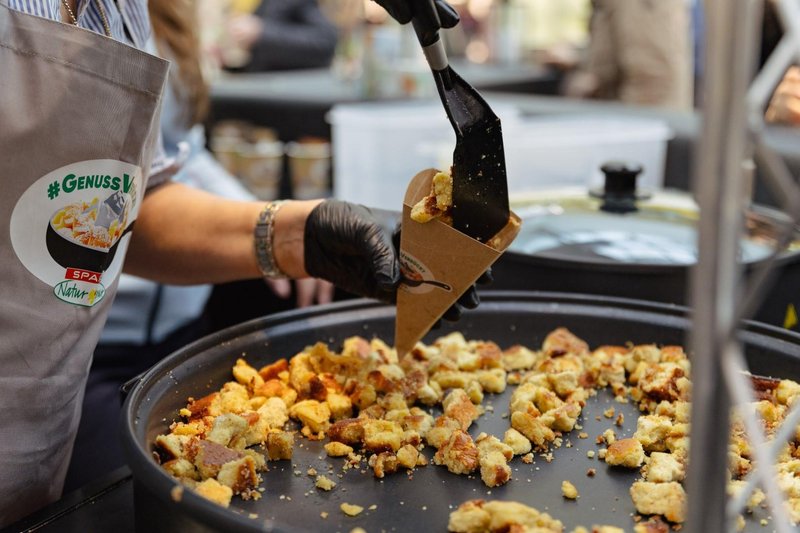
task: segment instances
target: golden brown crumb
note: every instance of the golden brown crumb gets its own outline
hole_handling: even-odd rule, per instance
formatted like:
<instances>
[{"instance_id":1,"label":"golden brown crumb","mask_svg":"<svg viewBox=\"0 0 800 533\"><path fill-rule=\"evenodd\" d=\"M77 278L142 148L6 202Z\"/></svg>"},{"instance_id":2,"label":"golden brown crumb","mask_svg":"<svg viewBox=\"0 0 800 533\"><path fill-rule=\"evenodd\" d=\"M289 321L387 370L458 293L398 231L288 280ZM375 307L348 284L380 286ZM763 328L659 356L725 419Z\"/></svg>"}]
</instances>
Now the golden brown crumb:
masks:
<instances>
[{"instance_id":1,"label":"golden brown crumb","mask_svg":"<svg viewBox=\"0 0 800 533\"><path fill-rule=\"evenodd\" d=\"M449 174L441 172L437 172L433 178L431 186L431 192L412 207L411 214L411 219L417 222L425 223L436 218L449 215L449 212L452 207L452 178Z\"/></svg>"},{"instance_id":2,"label":"golden brown crumb","mask_svg":"<svg viewBox=\"0 0 800 533\"><path fill-rule=\"evenodd\" d=\"M341 511L348 516L356 516L361 513L365 509L363 507L355 504L343 503L340 506Z\"/></svg>"},{"instance_id":3,"label":"golden brown crumb","mask_svg":"<svg viewBox=\"0 0 800 533\"><path fill-rule=\"evenodd\" d=\"M229 507L233 492L230 487L220 484L215 478L209 478L196 486L194 490L200 495L205 498L224 507Z\"/></svg>"},{"instance_id":4,"label":"golden brown crumb","mask_svg":"<svg viewBox=\"0 0 800 533\"><path fill-rule=\"evenodd\" d=\"M632 438L619 440L613 443L607 450L605 458L605 462L610 465L617 465L629 468L637 468L641 466L645 458L644 451L640 442Z\"/></svg>"},{"instance_id":5,"label":"golden brown crumb","mask_svg":"<svg viewBox=\"0 0 800 533\"><path fill-rule=\"evenodd\" d=\"M175 485L170 491L170 495L172 500L179 503L182 499L184 488L182 485Z\"/></svg>"},{"instance_id":6,"label":"golden brown crumb","mask_svg":"<svg viewBox=\"0 0 800 533\"><path fill-rule=\"evenodd\" d=\"M320 489L325 491L329 491L333 489L336 485L336 483L323 475L317 475L315 482L315 486Z\"/></svg>"},{"instance_id":7,"label":"golden brown crumb","mask_svg":"<svg viewBox=\"0 0 800 533\"><path fill-rule=\"evenodd\" d=\"M325 444L324 447L328 456L333 457L341 457L346 456L353 452L353 448L341 442L332 441Z\"/></svg>"},{"instance_id":8,"label":"golden brown crumb","mask_svg":"<svg viewBox=\"0 0 800 533\"><path fill-rule=\"evenodd\" d=\"M559 357L568 354L582 355L588 353L588 347L587 343L580 339L565 328L558 328L548 334L543 343L542 348L547 357Z\"/></svg>"},{"instance_id":9,"label":"golden brown crumb","mask_svg":"<svg viewBox=\"0 0 800 533\"><path fill-rule=\"evenodd\" d=\"M267 436L267 447L269 459L274 461L277 460L290 460L293 455L293 451L294 437L290 432L278 431L276 432L270 432Z\"/></svg>"},{"instance_id":10,"label":"golden brown crumb","mask_svg":"<svg viewBox=\"0 0 800 533\"><path fill-rule=\"evenodd\" d=\"M217 475L217 480L222 484L231 488L234 494L244 494L255 488L260 481L256 469L256 463L252 456L247 455L239 459L224 464Z\"/></svg>"},{"instance_id":11,"label":"golden brown crumb","mask_svg":"<svg viewBox=\"0 0 800 533\"><path fill-rule=\"evenodd\" d=\"M456 428L447 443L438 450L434 456L434 464L446 466L451 473L458 474L467 474L472 472L477 469L479 465L478 456L478 450L473 440L469 434L462 430Z\"/></svg>"},{"instance_id":12,"label":"golden brown crumb","mask_svg":"<svg viewBox=\"0 0 800 533\"><path fill-rule=\"evenodd\" d=\"M472 533L488 531L507 531L512 532L535 531L541 533L562 533L564 524L545 513L540 512L536 509L520 503L511 501L496 501L470 500L461 504L455 511L451 512L448 523L448 531L456 533Z\"/></svg>"},{"instance_id":13,"label":"golden brown crumb","mask_svg":"<svg viewBox=\"0 0 800 533\"><path fill-rule=\"evenodd\" d=\"M375 477L381 479L387 474L393 473L397 471L399 466L399 462L397 456L392 452L383 452L370 456L368 463L370 467L372 467Z\"/></svg>"},{"instance_id":14,"label":"golden brown crumb","mask_svg":"<svg viewBox=\"0 0 800 533\"><path fill-rule=\"evenodd\" d=\"M514 454L512 448L495 437L482 434L477 439L476 443L478 450L481 473L481 478L486 486L493 487L504 484L511 479L511 470L507 463L513 458Z\"/></svg>"},{"instance_id":15,"label":"golden brown crumb","mask_svg":"<svg viewBox=\"0 0 800 533\"><path fill-rule=\"evenodd\" d=\"M643 481L633 482L630 493L637 511L644 515L663 515L669 522L681 523L685 520L686 502L686 494L679 482L657 483Z\"/></svg>"},{"instance_id":16,"label":"golden brown crumb","mask_svg":"<svg viewBox=\"0 0 800 533\"><path fill-rule=\"evenodd\" d=\"M642 470L647 481L661 483L675 481L683 481L685 474L684 466L674 455L661 452L652 452L648 458L646 466Z\"/></svg>"},{"instance_id":17,"label":"golden brown crumb","mask_svg":"<svg viewBox=\"0 0 800 533\"><path fill-rule=\"evenodd\" d=\"M634 526L634 533L669 533L670 529L668 524L662 521L659 516L654 516L645 522L640 522Z\"/></svg>"},{"instance_id":18,"label":"golden brown crumb","mask_svg":"<svg viewBox=\"0 0 800 533\"><path fill-rule=\"evenodd\" d=\"M561 491L564 498L575 500L580 496L577 489L570 481L564 480L561 484Z\"/></svg>"},{"instance_id":19,"label":"golden brown crumb","mask_svg":"<svg viewBox=\"0 0 800 533\"><path fill-rule=\"evenodd\" d=\"M522 461L527 464L531 464L533 461L534 457L533 453L528 453L521 457Z\"/></svg>"},{"instance_id":20,"label":"golden brown crumb","mask_svg":"<svg viewBox=\"0 0 800 533\"><path fill-rule=\"evenodd\" d=\"M531 443L527 438L514 428L510 428L505 432L503 442L510 447L515 455L525 455L531 451Z\"/></svg>"}]
</instances>

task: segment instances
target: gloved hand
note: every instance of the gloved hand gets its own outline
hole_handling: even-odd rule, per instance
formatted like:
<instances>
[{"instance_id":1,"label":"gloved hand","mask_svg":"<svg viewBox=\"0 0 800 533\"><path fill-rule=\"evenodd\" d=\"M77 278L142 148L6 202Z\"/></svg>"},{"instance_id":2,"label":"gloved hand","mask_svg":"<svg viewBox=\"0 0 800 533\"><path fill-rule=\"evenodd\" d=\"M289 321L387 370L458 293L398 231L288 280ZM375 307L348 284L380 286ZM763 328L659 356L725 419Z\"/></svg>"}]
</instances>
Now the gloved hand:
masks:
<instances>
[{"instance_id":1,"label":"gloved hand","mask_svg":"<svg viewBox=\"0 0 800 533\"><path fill-rule=\"evenodd\" d=\"M396 20L402 24L408 23L414 16L411 0L374 0L380 5ZM458 12L444 0L433 0L442 28L453 28L460 20Z\"/></svg>"},{"instance_id":2,"label":"gloved hand","mask_svg":"<svg viewBox=\"0 0 800 533\"><path fill-rule=\"evenodd\" d=\"M304 233L304 259L306 271L313 277L325 279L344 290L362 296L374 298L390 303L395 301L396 290L400 280L399 262L390 235L386 233L367 207L337 200L326 200L315 207L307 217Z\"/></svg>"},{"instance_id":3,"label":"gloved hand","mask_svg":"<svg viewBox=\"0 0 800 533\"><path fill-rule=\"evenodd\" d=\"M480 300L476 285L472 285L444 314L442 318L447 321L454 322L459 320L462 314L464 309L474 309L478 307ZM476 284L485 285L490 284L493 280L491 269L490 267L477 279ZM433 328L438 327L439 323L436 323Z\"/></svg>"},{"instance_id":4,"label":"gloved hand","mask_svg":"<svg viewBox=\"0 0 800 533\"><path fill-rule=\"evenodd\" d=\"M399 249L400 237L399 227L391 237L367 208L363 206L337 200L326 200L315 207L308 216L305 227L304 240L305 254L304 258L306 271L313 277L325 279L342 289L357 295L374 298L390 303L396 303L396 292L401 279L396 249ZM443 319L450 321L458 321L464 309L475 309L480 301L474 284L444 314ZM492 281L491 270L487 270L477 282L484 285Z\"/></svg>"}]
</instances>

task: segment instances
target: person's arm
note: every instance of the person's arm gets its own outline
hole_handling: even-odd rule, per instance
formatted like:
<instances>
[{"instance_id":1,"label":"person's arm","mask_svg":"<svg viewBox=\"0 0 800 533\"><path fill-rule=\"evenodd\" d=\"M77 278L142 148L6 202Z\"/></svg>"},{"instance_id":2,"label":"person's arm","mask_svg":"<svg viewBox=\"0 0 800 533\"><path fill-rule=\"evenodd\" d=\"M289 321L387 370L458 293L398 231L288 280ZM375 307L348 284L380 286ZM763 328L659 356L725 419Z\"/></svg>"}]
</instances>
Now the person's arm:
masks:
<instances>
[{"instance_id":1,"label":"person's arm","mask_svg":"<svg viewBox=\"0 0 800 533\"><path fill-rule=\"evenodd\" d=\"M167 183L149 192L145 196L137 219L124 269L129 273L164 283L179 284L218 283L261 277L254 250L254 226L265 203L227 200L181 184ZM277 213L273 232L275 259L279 268L290 277L296 279L308 277L304 262L304 232L306 219L319 200L287 202Z\"/></svg>"}]
</instances>

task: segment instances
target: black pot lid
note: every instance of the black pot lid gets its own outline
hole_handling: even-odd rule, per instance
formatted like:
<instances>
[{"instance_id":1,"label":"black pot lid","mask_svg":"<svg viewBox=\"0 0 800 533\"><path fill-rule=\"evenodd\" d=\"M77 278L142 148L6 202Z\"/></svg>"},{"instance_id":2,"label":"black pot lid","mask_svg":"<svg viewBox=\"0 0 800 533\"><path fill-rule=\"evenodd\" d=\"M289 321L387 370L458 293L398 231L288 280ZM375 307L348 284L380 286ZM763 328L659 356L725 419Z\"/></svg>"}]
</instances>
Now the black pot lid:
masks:
<instances>
[{"instance_id":1,"label":"black pot lid","mask_svg":"<svg viewBox=\"0 0 800 533\"><path fill-rule=\"evenodd\" d=\"M602 199L590 197L585 189L571 188L543 192L512 200L512 206L523 221L521 232L510 247L509 251L560 261L614 265L621 264L687 266L696 263L698 258L697 237L698 207L686 193L664 191L636 201L636 210L622 213L602 210ZM770 240L760 234L742 239L741 254L744 262L749 263L765 259L772 251Z\"/></svg>"}]
</instances>

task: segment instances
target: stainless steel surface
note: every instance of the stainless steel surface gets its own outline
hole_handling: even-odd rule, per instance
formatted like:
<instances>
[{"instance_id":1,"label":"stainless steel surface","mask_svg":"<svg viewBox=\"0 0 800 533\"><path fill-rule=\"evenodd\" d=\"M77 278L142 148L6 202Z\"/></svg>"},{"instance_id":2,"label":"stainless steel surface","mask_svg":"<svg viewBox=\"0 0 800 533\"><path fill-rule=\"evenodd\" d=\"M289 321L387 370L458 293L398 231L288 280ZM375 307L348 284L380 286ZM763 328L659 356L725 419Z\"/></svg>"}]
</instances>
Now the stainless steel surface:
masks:
<instances>
[{"instance_id":1,"label":"stainless steel surface","mask_svg":"<svg viewBox=\"0 0 800 533\"><path fill-rule=\"evenodd\" d=\"M687 479L689 492L688 531L697 532L734 530L733 521L747 495L734 499L735 506L726 506L727 458L727 440L719 437L730 432L729 412L732 402L741 405L753 400L752 386L742 379L741 371L747 368L736 333L741 315L742 296L738 289L742 274L736 264L737 242L742 231L741 210L748 200L747 166L752 156L753 135L760 144L763 127L762 108L755 105L765 99L782 74L780 66L800 50L800 46L790 55L782 44L751 89L763 4L760 0L705 0L705 10L707 15L705 77L702 136L700 140L700 155L693 176L701 210L700 259L692 279L692 300L695 310L692 343L693 353L693 398L690 463ZM794 530L783 505L783 496L771 474L774 457L769 456L759 421L753 413L745 413L743 417L758 462L752 478L758 477L765 490L775 529L781 533ZM782 0L779 5L790 37L798 45L800 6L796 0ZM767 168L773 183L791 189L783 164L767 156L774 168ZM761 285L750 289L746 309L755 306L754 302L763 291ZM756 278L763 283L766 275ZM790 422L797 415L790 413Z\"/></svg>"},{"instance_id":2,"label":"stainless steel surface","mask_svg":"<svg viewBox=\"0 0 800 533\"><path fill-rule=\"evenodd\" d=\"M737 302L736 286L740 274L737 262L738 229L742 226L741 214L743 177L741 164L746 147L746 136L743 100L750 74L750 23L744 18L748 0L706 0L707 25L705 85L703 95L703 122L699 157L694 174L694 183L700 207L699 260L691 279L691 301L695 311L692 345L693 397L691 427L690 469L687 473L689 503L687 527L689 532L727 531L729 527L725 515L727 471L727 439L719 437L729 433L730 398L722 374L723 351L733 339L729 335L734 309Z\"/></svg>"}]
</instances>

